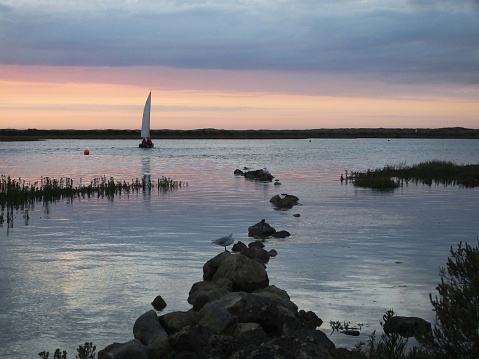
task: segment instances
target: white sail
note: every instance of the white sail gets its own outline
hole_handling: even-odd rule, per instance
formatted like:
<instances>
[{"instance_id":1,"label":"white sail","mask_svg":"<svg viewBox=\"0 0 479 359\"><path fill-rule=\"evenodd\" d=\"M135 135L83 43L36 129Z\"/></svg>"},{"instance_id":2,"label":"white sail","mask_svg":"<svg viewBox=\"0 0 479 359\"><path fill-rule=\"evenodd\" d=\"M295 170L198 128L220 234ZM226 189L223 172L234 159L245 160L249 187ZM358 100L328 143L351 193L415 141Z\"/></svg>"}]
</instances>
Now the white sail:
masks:
<instances>
[{"instance_id":1,"label":"white sail","mask_svg":"<svg viewBox=\"0 0 479 359\"><path fill-rule=\"evenodd\" d=\"M145 104L143 115L141 131L141 138L146 138L150 137L150 120L151 100L151 90Z\"/></svg>"}]
</instances>

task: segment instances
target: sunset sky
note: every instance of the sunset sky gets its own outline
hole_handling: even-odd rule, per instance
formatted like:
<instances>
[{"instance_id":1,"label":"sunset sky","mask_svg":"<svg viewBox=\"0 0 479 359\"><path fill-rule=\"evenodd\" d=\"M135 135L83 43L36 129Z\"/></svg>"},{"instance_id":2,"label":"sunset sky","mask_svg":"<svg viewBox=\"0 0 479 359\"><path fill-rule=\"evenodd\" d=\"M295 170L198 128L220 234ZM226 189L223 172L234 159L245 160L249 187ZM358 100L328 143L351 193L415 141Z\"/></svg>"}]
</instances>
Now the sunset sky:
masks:
<instances>
[{"instance_id":1,"label":"sunset sky","mask_svg":"<svg viewBox=\"0 0 479 359\"><path fill-rule=\"evenodd\" d=\"M456 127L479 128L479 0L224 0L0 0L0 128L75 129L139 129L144 104L151 89L152 93L152 129L184 129L211 128L234 129L287 129L377 127L421 128Z\"/></svg>"}]
</instances>

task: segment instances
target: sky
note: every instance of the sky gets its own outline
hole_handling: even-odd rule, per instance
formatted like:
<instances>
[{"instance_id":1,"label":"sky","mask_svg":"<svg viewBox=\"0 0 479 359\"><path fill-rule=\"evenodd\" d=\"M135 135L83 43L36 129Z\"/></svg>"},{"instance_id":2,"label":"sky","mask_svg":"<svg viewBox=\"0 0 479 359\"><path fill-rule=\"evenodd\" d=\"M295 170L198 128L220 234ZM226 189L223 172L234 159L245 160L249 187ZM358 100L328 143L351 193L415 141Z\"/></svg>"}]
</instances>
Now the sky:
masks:
<instances>
[{"instance_id":1,"label":"sky","mask_svg":"<svg viewBox=\"0 0 479 359\"><path fill-rule=\"evenodd\" d=\"M379 127L386 128L427 128L456 127L479 128L479 0L203 0L0 0L0 128L75 129L135 129L140 127L143 107L150 90L152 94L151 129L290 129Z\"/></svg>"}]
</instances>

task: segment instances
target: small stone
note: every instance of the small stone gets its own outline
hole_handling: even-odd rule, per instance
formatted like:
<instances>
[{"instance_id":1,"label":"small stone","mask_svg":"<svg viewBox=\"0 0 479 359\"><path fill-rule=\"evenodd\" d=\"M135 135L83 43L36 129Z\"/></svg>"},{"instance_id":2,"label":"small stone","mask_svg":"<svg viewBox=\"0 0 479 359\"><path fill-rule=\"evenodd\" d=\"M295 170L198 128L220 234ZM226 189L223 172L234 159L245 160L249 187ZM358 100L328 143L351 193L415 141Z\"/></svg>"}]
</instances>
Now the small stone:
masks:
<instances>
[{"instance_id":1,"label":"small stone","mask_svg":"<svg viewBox=\"0 0 479 359\"><path fill-rule=\"evenodd\" d=\"M255 260L256 260L261 263L265 264L268 263L268 262L270 258L269 252L268 252L264 249L261 248L256 251Z\"/></svg>"},{"instance_id":2,"label":"small stone","mask_svg":"<svg viewBox=\"0 0 479 359\"><path fill-rule=\"evenodd\" d=\"M278 253L275 249L271 249L268 253L270 257L276 257Z\"/></svg>"},{"instance_id":3,"label":"small stone","mask_svg":"<svg viewBox=\"0 0 479 359\"><path fill-rule=\"evenodd\" d=\"M293 213L293 217L300 217L300 214L298 213L294 214Z\"/></svg>"},{"instance_id":4,"label":"small stone","mask_svg":"<svg viewBox=\"0 0 479 359\"><path fill-rule=\"evenodd\" d=\"M259 241L253 241L249 243L248 242L248 247L251 248L257 249L264 248L265 246L263 242Z\"/></svg>"},{"instance_id":5,"label":"small stone","mask_svg":"<svg viewBox=\"0 0 479 359\"><path fill-rule=\"evenodd\" d=\"M152 301L154 302L151 303L155 310L160 311L162 311L167 305L163 298L159 295Z\"/></svg>"}]
</instances>

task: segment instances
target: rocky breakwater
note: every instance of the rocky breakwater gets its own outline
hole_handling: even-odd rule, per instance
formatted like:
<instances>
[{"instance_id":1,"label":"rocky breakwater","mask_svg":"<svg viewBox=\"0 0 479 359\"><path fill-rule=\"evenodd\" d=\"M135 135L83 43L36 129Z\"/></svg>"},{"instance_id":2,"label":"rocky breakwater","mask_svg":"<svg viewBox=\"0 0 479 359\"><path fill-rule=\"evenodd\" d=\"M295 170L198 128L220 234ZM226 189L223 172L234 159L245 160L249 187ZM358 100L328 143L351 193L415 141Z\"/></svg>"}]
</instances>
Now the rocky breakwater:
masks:
<instances>
[{"instance_id":1,"label":"rocky breakwater","mask_svg":"<svg viewBox=\"0 0 479 359\"><path fill-rule=\"evenodd\" d=\"M252 359L257 358L317 358L321 359L354 358L356 354L345 349L337 349L325 334L317 329L323 322L314 312L301 310L291 300L286 291L270 284L265 265L240 253L223 252L205 263L203 267L203 280L193 284L187 300L192 306L191 310L162 314L158 311L152 310L145 313L136 320L133 327L134 339L126 343L113 343L98 353L98 359L113 359L208 358ZM163 309L166 305L158 296L152 304L161 305L155 309Z\"/></svg>"}]
</instances>

